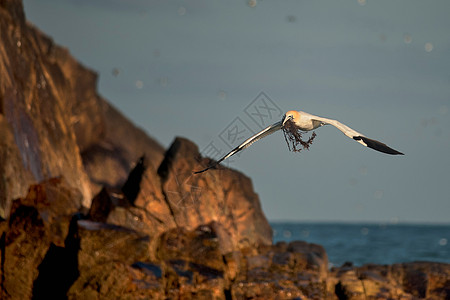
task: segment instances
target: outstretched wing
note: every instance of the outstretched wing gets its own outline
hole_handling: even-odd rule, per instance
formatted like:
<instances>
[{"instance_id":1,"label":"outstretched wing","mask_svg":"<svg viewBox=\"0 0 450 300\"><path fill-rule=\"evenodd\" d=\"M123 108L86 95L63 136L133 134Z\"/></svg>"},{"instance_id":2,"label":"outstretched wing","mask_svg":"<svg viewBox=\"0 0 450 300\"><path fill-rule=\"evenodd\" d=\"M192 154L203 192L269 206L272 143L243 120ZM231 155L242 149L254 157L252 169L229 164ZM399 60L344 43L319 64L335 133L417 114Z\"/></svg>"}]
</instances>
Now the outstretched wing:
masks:
<instances>
[{"instance_id":1,"label":"outstretched wing","mask_svg":"<svg viewBox=\"0 0 450 300\"><path fill-rule=\"evenodd\" d=\"M316 116L315 115L312 119L316 120L325 124L333 125L341 131L347 136L365 146L384 153L394 155L405 155L397 150L391 148L385 144L376 140L370 139L366 137L362 134L356 131L342 123L336 120L324 118Z\"/></svg>"},{"instance_id":2,"label":"outstretched wing","mask_svg":"<svg viewBox=\"0 0 450 300\"><path fill-rule=\"evenodd\" d=\"M228 158L253 144L255 142L281 129L282 127L282 121L280 121L269 126L246 140L241 144L232 150L227 154L211 165L204 169L203 170L194 172L196 174L204 172L210 169L215 167L223 161Z\"/></svg>"}]
</instances>

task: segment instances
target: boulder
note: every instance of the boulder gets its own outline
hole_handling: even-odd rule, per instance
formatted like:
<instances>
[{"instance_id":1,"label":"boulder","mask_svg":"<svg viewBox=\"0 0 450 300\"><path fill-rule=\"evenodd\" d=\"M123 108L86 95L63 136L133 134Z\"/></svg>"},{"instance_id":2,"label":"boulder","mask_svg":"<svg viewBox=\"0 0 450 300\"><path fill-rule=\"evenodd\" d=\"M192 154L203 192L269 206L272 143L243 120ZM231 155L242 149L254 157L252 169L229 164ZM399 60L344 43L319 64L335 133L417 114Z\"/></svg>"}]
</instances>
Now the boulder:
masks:
<instances>
[{"instance_id":1,"label":"boulder","mask_svg":"<svg viewBox=\"0 0 450 300\"><path fill-rule=\"evenodd\" d=\"M335 293L339 299L359 299L363 298L370 299L448 299L450 296L450 264L429 262L411 262L391 265L378 265L370 264L359 267L348 265L332 269L331 276L335 281Z\"/></svg>"},{"instance_id":2,"label":"boulder","mask_svg":"<svg viewBox=\"0 0 450 300\"><path fill-rule=\"evenodd\" d=\"M159 295L161 291L160 283L157 278L149 276L138 268L134 268L133 264L140 261L148 261L150 257L150 236L125 227L86 220L77 220L77 237L79 241L79 249L77 253L77 258L79 275L67 293L69 299L114 298L120 298L124 296L129 299ZM136 282L142 280L152 286L151 291L146 289L146 284L141 286Z\"/></svg>"},{"instance_id":3,"label":"boulder","mask_svg":"<svg viewBox=\"0 0 450 300\"><path fill-rule=\"evenodd\" d=\"M163 281L159 267L150 264L138 263L131 265L120 262L111 262L111 263L100 265L93 265L90 269L85 271L79 279L72 285L67 294L67 299L162 299L166 299L165 296Z\"/></svg>"},{"instance_id":4,"label":"boulder","mask_svg":"<svg viewBox=\"0 0 450 300\"><path fill-rule=\"evenodd\" d=\"M207 163L208 159L202 159L195 144L186 139L178 137L174 141L166 153L164 159L158 169L158 173L161 178L162 191L167 204L173 216L177 226L192 229L200 225L215 221L223 225L231 236L236 248L262 244L270 245L272 241L272 230L262 211L257 194L253 190L251 180L241 173L227 168L222 168L199 174L192 173Z\"/></svg>"},{"instance_id":5,"label":"boulder","mask_svg":"<svg viewBox=\"0 0 450 300\"><path fill-rule=\"evenodd\" d=\"M325 251L321 246L300 241L295 241L288 244L283 242L268 246L260 246L257 250L243 251L242 266L236 280L232 283L231 292L233 299L246 299L250 298L261 299L327 299L332 297L335 293L329 293L327 287L327 280L328 274L326 270L327 258ZM315 259L313 264L310 257L321 257L321 261Z\"/></svg>"},{"instance_id":6,"label":"boulder","mask_svg":"<svg viewBox=\"0 0 450 300\"><path fill-rule=\"evenodd\" d=\"M9 221L2 224L4 238L1 246L2 258L1 266L3 299L30 299L33 293L33 287L35 282L45 266L43 262L53 258L60 248L65 247L72 217L81 207L82 196L77 189L72 188L63 178L55 178L31 187L26 198L16 200L13 204ZM67 261L60 264L65 266L65 277L70 277L71 267ZM56 278L61 274L53 272L52 276ZM66 257L68 253L57 253ZM38 283L43 283L41 278Z\"/></svg>"},{"instance_id":7,"label":"boulder","mask_svg":"<svg viewBox=\"0 0 450 300\"><path fill-rule=\"evenodd\" d=\"M157 248L157 260L163 263L167 280L166 285L166 290L171 297L186 299L225 299L225 290L229 283L229 278L227 274L224 260L223 253L230 241L219 236L217 231L220 225L216 223L210 223L212 224L202 225L195 229L190 231L183 228L178 228L167 231L160 236Z\"/></svg>"}]
</instances>

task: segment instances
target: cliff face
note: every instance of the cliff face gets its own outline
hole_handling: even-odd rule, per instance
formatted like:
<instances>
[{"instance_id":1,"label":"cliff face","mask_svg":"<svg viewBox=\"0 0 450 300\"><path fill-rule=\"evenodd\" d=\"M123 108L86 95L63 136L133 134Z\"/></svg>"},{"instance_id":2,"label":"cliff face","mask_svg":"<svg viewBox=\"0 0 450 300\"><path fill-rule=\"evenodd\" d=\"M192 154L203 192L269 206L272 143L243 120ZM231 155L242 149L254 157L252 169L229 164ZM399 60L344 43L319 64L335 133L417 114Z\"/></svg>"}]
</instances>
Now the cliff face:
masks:
<instances>
[{"instance_id":1,"label":"cliff face","mask_svg":"<svg viewBox=\"0 0 450 300\"><path fill-rule=\"evenodd\" d=\"M0 101L1 125L3 134L15 142L7 144L0 161L3 168L15 171L6 173L12 177L5 178L2 191L1 215L5 218L8 214L11 200L25 194L30 182L38 182L48 178L62 175L67 179L70 185L78 188L83 196L83 204L88 207L91 196L88 177L84 171L80 154L73 128L74 119L71 110L75 101L75 90L84 86L74 86L58 63L58 59L65 50L55 47L49 38L43 35L36 29L26 24L21 3L7 0L1 2L0 13ZM16 182L16 176L22 180Z\"/></svg>"},{"instance_id":2,"label":"cliff face","mask_svg":"<svg viewBox=\"0 0 450 300\"><path fill-rule=\"evenodd\" d=\"M329 271L327 255L322 246L299 241L272 245L272 231L261 209L258 197L249 178L238 172L221 167L195 176L191 171L201 169L210 162L201 156L196 145L184 138L176 138L167 151L128 120L96 93L97 75L74 60L66 49L54 44L52 40L26 21L20 0L0 0L0 175L0 215L4 220L0 219L0 299L7 299L273 299L442 299L450 297L450 264L417 263L388 266L367 266L358 268L348 265Z\"/></svg>"},{"instance_id":3,"label":"cliff face","mask_svg":"<svg viewBox=\"0 0 450 300\"><path fill-rule=\"evenodd\" d=\"M8 216L11 200L26 194L29 184L62 175L70 185L80 190L83 196L83 206L89 207L92 196L102 185L115 186L122 184L135 160L144 153L149 153L149 162L157 166L162 159L164 151L161 146L132 124L98 95L96 91L97 75L74 60L67 50L54 44L52 40L30 24L26 23L21 2L8 0L0 2L0 130L2 147L0 149L0 167L5 179L0 182L0 216L4 218Z\"/></svg>"},{"instance_id":4,"label":"cliff face","mask_svg":"<svg viewBox=\"0 0 450 300\"><path fill-rule=\"evenodd\" d=\"M61 176L67 184L82 194L81 206L90 208L92 198L103 188L121 189L137 160L143 155L141 178L131 178L124 194L147 220L149 227L146 232L154 234L177 226L192 229L202 224L214 221L222 223L233 238L233 246L258 243L271 244L271 229L260 208L258 197L253 191L251 181L240 173L229 170L198 176L192 176L192 170L200 168L201 160L197 146L185 139L177 138L166 154L160 145L133 124L97 94L96 87L97 75L77 62L66 49L54 44L50 38L26 22L21 1L6 0L0 2L0 136L0 170L3 175L0 185L0 213L3 218L8 218L12 200L25 196L30 185ZM117 211L121 209L115 206L108 220L117 220ZM127 191L135 194L130 196Z\"/></svg>"}]
</instances>

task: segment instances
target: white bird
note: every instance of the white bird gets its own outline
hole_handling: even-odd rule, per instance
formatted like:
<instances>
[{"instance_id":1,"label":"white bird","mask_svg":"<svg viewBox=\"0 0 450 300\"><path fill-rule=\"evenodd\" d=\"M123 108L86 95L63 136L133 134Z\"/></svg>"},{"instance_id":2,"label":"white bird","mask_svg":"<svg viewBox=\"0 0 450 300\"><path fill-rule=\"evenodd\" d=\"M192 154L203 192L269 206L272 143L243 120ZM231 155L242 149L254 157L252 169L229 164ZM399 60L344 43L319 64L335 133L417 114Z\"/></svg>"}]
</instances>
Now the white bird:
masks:
<instances>
[{"instance_id":1,"label":"white bird","mask_svg":"<svg viewBox=\"0 0 450 300\"><path fill-rule=\"evenodd\" d=\"M289 141L292 142L294 151L300 151L300 149L296 149L296 146L299 142L304 148L308 149L315 136L315 132L307 142L300 140L301 132L307 132L326 125L332 125L344 133L348 137L365 146L384 153L394 155L402 155L404 154L389 147L385 144L369 138L336 120L317 116L301 111L296 111L290 110L283 116L282 120L271 125L246 140L217 161L203 170L194 172L196 174L204 172L215 167L223 161L233 155L248 147L255 142L281 129L283 129L289 147Z\"/></svg>"}]
</instances>

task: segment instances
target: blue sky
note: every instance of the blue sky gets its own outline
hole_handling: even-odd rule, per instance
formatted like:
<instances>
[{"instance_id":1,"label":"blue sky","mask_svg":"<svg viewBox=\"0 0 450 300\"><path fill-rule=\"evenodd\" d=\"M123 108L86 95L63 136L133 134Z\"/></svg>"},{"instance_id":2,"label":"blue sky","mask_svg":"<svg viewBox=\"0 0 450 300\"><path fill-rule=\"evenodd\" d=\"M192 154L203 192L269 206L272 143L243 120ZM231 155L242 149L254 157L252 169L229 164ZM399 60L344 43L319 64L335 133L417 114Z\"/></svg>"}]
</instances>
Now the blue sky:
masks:
<instances>
[{"instance_id":1,"label":"blue sky","mask_svg":"<svg viewBox=\"0 0 450 300\"><path fill-rule=\"evenodd\" d=\"M253 145L227 164L251 177L269 220L322 221L426 222L450 223L450 34L450 2L412 0L390 1L353 0L349 1L256 1L253 7L246 1L134 1L24 0L26 17L61 45L66 46L77 59L99 73L99 92L139 126L167 147L176 136L184 136L194 141L202 149L213 142L223 153L230 149L221 136L237 118L252 132L259 126L245 113L263 91L282 112L293 109L336 119L372 138L377 139L404 153L404 157L393 157L367 149L349 139L333 127L321 128L309 152L290 153L280 132Z\"/></svg>"}]
</instances>

